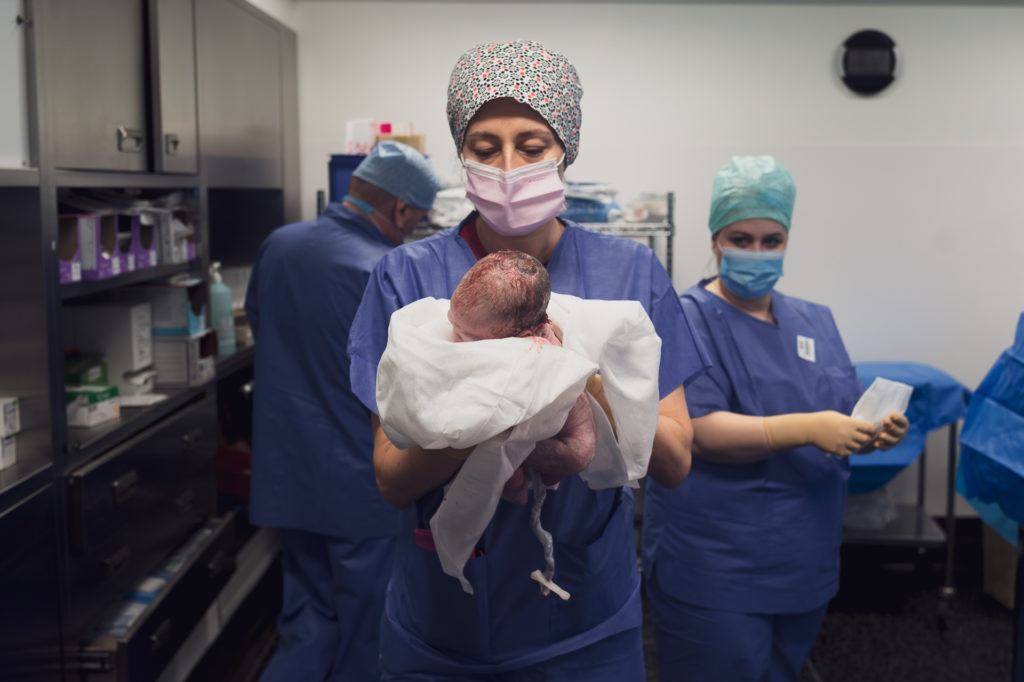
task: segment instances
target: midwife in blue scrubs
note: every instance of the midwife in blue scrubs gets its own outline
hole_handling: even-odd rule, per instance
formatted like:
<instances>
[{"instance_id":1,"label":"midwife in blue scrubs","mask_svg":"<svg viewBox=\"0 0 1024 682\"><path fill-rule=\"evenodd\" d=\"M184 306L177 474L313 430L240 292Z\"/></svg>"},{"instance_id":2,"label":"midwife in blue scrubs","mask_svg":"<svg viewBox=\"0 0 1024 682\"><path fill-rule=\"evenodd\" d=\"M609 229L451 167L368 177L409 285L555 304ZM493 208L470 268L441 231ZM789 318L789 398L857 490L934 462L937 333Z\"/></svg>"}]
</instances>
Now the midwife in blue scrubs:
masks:
<instances>
[{"instance_id":1,"label":"midwife in blue scrubs","mask_svg":"<svg viewBox=\"0 0 1024 682\"><path fill-rule=\"evenodd\" d=\"M704 370L706 358L693 336L667 273L649 248L625 238L598 233L557 217L564 208L563 169L576 159L579 148L582 88L576 70L566 58L531 41L479 45L458 59L449 81L447 113L456 148L467 173L467 194L477 208L458 225L390 252L375 268L354 323L349 344L353 390L374 413L377 364L387 342L387 325L393 311L422 297L449 298L462 277L480 257L502 248L528 252L547 266L552 291L590 299L633 300L641 302L662 339L659 415L648 472L668 489L680 483L689 471L691 432L683 385ZM437 556L423 536L449 482L469 452L451 450L395 449L374 417L374 465L383 497L403 511L397 553L381 630L383 680L461 680L631 681L644 679L640 582L633 532L634 504L629 489L590 490L578 475L565 478L545 502L541 524L554 535L559 585L572 595L568 601L545 595L528 577L542 559L541 548L529 527L530 506L501 501L464 571L475 594L464 593L458 581L443 573Z\"/></svg>"},{"instance_id":2,"label":"midwife in blue scrubs","mask_svg":"<svg viewBox=\"0 0 1024 682\"><path fill-rule=\"evenodd\" d=\"M719 274L690 288L680 296L685 310L712 359L712 368L686 389L694 429L693 468L683 485L670 490L650 480L646 489L642 549L645 579L655 631L659 674L667 680L796 681L838 582L838 560L850 454L895 446L907 432L906 418L890 414L877 434L869 423L848 416L862 390L829 309L773 290L782 270L795 196L793 177L773 157L735 157L715 176L709 225Z\"/></svg>"},{"instance_id":3,"label":"midwife in blue scrubs","mask_svg":"<svg viewBox=\"0 0 1024 682\"><path fill-rule=\"evenodd\" d=\"M427 159L415 149L397 142L381 141L355 169L344 201L330 204L318 219L277 228L261 245L247 291L246 310L256 340L253 449L250 512L252 523L282 528L283 607L279 622L280 643L261 680L378 680L378 628L387 580L393 561L398 515L382 498L376 486L372 464L373 440L368 411L351 391L346 349L351 323L373 266L415 229L433 203L439 183Z\"/></svg>"}]
</instances>

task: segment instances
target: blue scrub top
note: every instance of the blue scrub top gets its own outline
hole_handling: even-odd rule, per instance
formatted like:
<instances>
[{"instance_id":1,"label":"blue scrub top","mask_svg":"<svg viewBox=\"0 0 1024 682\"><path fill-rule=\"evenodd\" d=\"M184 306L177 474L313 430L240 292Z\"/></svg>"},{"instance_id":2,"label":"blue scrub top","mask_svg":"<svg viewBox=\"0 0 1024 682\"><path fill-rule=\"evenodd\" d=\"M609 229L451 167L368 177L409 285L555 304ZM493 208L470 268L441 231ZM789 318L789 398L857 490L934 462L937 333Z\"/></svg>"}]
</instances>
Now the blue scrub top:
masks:
<instances>
[{"instance_id":1,"label":"blue scrub top","mask_svg":"<svg viewBox=\"0 0 1024 682\"><path fill-rule=\"evenodd\" d=\"M815 447L806 446L748 464L719 464L695 457L689 477L678 487L669 491L649 479L646 490L642 550L645 574L665 592L700 607L750 613L796 613L816 608L833 596L838 588L838 561L849 461L832 457ZM772 309L777 325L753 318L705 289L707 279L680 296L685 311L712 359L713 367L687 387L687 403L693 419L719 410L759 416L828 410L849 414L863 389L848 356L829 308L772 292Z\"/></svg>"},{"instance_id":2,"label":"blue scrub top","mask_svg":"<svg viewBox=\"0 0 1024 682\"><path fill-rule=\"evenodd\" d=\"M256 340L250 517L255 524L297 529L339 537L358 539L393 535L398 529L398 511L384 501L377 488L372 464L373 442L369 411L351 391L347 347L350 327L373 266L394 247L369 220L347 207L332 203L317 220L288 225L275 230L262 244L252 271L244 305Z\"/></svg>"},{"instance_id":3,"label":"blue scrub top","mask_svg":"<svg viewBox=\"0 0 1024 682\"><path fill-rule=\"evenodd\" d=\"M396 563L388 594L382 633L382 656L391 672L426 670L449 674L486 674L518 669L579 648L642 623L633 528L633 498L626 488L592 491L575 475L546 497L541 524L553 534L556 564L555 581L573 595L569 601L541 596L529 572L544 566L541 546L529 527L530 506L501 501L478 546L484 556L469 560L464 571L476 594L464 594L457 580L442 573L437 554L414 544L414 529L426 528L444 493L437 489L403 511ZM642 303L663 341L659 381L661 396L692 380L707 367L706 354L695 339L667 274L650 248L624 238L595 232L568 221L547 267L553 291L589 299L636 300ZM461 225L391 251L375 268L353 325L349 346L353 389L367 407L376 411L375 393L376 367L387 341L387 327L392 311L423 297L449 298L463 275L477 260L459 233Z\"/></svg>"}]
</instances>

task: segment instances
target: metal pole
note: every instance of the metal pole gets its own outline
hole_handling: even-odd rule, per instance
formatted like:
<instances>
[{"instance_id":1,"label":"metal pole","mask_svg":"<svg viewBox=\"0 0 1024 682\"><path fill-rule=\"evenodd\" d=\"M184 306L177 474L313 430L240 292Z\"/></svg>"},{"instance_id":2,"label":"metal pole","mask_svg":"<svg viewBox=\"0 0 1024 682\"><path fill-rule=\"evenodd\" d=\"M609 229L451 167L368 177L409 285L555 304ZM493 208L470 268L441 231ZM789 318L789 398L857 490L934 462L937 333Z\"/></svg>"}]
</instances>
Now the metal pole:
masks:
<instances>
[{"instance_id":1,"label":"metal pole","mask_svg":"<svg viewBox=\"0 0 1024 682\"><path fill-rule=\"evenodd\" d=\"M325 208L325 193L323 189L317 190L316 197L316 215L319 216L324 212Z\"/></svg>"},{"instance_id":2,"label":"metal pole","mask_svg":"<svg viewBox=\"0 0 1024 682\"><path fill-rule=\"evenodd\" d=\"M942 598L951 599L955 594L955 588L953 582L955 546L955 486L957 451L957 421L953 421L949 425L947 476L946 507L946 557L945 580L941 593Z\"/></svg>"},{"instance_id":3,"label":"metal pole","mask_svg":"<svg viewBox=\"0 0 1024 682\"><path fill-rule=\"evenodd\" d=\"M1017 563L1014 602L1014 649L1012 669L1012 682L1024 682L1024 607L1022 607L1022 592L1024 592L1024 526L1018 525Z\"/></svg>"}]
</instances>

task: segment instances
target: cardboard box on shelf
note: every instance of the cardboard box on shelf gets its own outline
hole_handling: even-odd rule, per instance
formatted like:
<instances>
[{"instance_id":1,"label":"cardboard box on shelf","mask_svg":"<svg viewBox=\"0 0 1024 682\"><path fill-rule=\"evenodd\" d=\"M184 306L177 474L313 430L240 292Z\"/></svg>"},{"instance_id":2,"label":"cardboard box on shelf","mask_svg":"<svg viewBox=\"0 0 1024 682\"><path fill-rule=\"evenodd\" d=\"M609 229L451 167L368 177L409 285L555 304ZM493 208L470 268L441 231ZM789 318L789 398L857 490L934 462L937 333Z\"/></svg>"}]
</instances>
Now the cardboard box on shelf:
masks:
<instances>
[{"instance_id":1,"label":"cardboard box on shelf","mask_svg":"<svg viewBox=\"0 0 1024 682\"><path fill-rule=\"evenodd\" d=\"M76 215L65 215L58 218L58 248L59 280L60 284L67 284L82 281L82 265L78 223L80 217Z\"/></svg>"},{"instance_id":2,"label":"cardboard box on shelf","mask_svg":"<svg viewBox=\"0 0 1024 682\"><path fill-rule=\"evenodd\" d=\"M136 257L133 248L133 223L137 219L134 215L125 213L119 213L115 215L114 221L117 228L117 247L116 252L120 262L120 267L122 272L134 272L137 268Z\"/></svg>"},{"instance_id":3,"label":"cardboard box on shelf","mask_svg":"<svg viewBox=\"0 0 1024 682\"><path fill-rule=\"evenodd\" d=\"M66 283L77 281L74 277L76 269L80 272L80 280L104 280L118 275L122 273L121 260L118 254L117 226L114 217L108 214L72 214L58 217L58 240L60 244L61 281ZM74 240L77 240L77 268L74 247Z\"/></svg>"},{"instance_id":4,"label":"cardboard box on shelf","mask_svg":"<svg viewBox=\"0 0 1024 682\"><path fill-rule=\"evenodd\" d=\"M13 435L0 438L0 471L14 465L17 461L16 440Z\"/></svg>"},{"instance_id":5,"label":"cardboard box on shelf","mask_svg":"<svg viewBox=\"0 0 1024 682\"><path fill-rule=\"evenodd\" d=\"M173 209L147 209L146 212L150 214L156 227L156 234L159 246L158 253L158 259L161 264L175 264L187 262L195 259L198 254L199 233L195 218L195 213L188 208L177 208Z\"/></svg>"},{"instance_id":6,"label":"cardboard box on shelf","mask_svg":"<svg viewBox=\"0 0 1024 682\"><path fill-rule=\"evenodd\" d=\"M67 421L68 426L89 427L119 418L120 414L120 403L117 386L65 386Z\"/></svg>"},{"instance_id":7,"label":"cardboard box on shelf","mask_svg":"<svg viewBox=\"0 0 1024 682\"><path fill-rule=\"evenodd\" d=\"M132 240L131 247L134 256L137 269L144 269L158 266L158 253L159 243L157 237L158 228L154 223L152 214L134 213L131 217Z\"/></svg>"},{"instance_id":8,"label":"cardboard box on shelf","mask_svg":"<svg viewBox=\"0 0 1024 682\"><path fill-rule=\"evenodd\" d=\"M206 318L206 309L209 297L207 283L202 279L187 275L173 278L169 282L141 284L137 288L145 292L152 306L152 324L154 337L190 337L201 333L207 329Z\"/></svg>"},{"instance_id":9,"label":"cardboard box on shelf","mask_svg":"<svg viewBox=\"0 0 1024 682\"><path fill-rule=\"evenodd\" d=\"M214 378L216 369L217 341L216 335L211 329L193 337L154 337L154 367L156 371L156 388L180 388L200 385Z\"/></svg>"},{"instance_id":10,"label":"cardboard box on shelf","mask_svg":"<svg viewBox=\"0 0 1024 682\"><path fill-rule=\"evenodd\" d=\"M109 381L125 394L133 394L140 391L138 384L131 381L131 375L153 365L152 326L152 312L149 302L114 302L70 307L65 308L65 348L80 352L85 355L101 356L106 364Z\"/></svg>"},{"instance_id":11,"label":"cardboard box on shelf","mask_svg":"<svg viewBox=\"0 0 1024 682\"><path fill-rule=\"evenodd\" d=\"M83 355L77 352L72 351L65 354L64 367L64 385L108 385L106 364L101 356L89 355Z\"/></svg>"},{"instance_id":12,"label":"cardboard box on shelf","mask_svg":"<svg viewBox=\"0 0 1024 682\"><path fill-rule=\"evenodd\" d=\"M11 436L20 431L20 403L18 397L0 397L0 437L6 437Z\"/></svg>"}]
</instances>

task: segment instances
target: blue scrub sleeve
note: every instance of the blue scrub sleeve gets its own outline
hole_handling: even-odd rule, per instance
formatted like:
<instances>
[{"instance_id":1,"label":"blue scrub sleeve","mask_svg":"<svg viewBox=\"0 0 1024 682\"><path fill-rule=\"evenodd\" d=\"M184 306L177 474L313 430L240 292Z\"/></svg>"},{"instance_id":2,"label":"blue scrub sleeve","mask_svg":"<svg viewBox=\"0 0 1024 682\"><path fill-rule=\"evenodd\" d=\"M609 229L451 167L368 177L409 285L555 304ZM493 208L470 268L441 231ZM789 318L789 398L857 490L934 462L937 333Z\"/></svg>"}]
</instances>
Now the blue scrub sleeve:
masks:
<instances>
[{"instance_id":1,"label":"blue scrub sleeve","mask_svg":"<svg viewBox=\"0 0 1024 682\"><path fill-rule=\"evenodd\" d=\"M259 249L256 260L252 268L247 287L244 305L247 320L254 340L257 338L259 322L258 299L258 286L260 265L265 248L268 240L264 240Z\"/></svg>"},{"instance_id":2,"label":"blue scrub sleeve","mask_svg":"<svg viewBox=\"0 0 1024 682\"><path fill-rule=\"evenodd\" d=\"M386 255L373 269L351 327L348 343L351 387L353 392L365 406L376 415L378 411L375 396L377 366L387 343L390 315L402 305L390 276L385 271L385 263L389 260Z\"/></svg>"},{"instance_id":3,"label":"blue scrub sleeve","mask_svg":"<svg viewBox=\"0 0 1024 682\"><path fill-rule=\"evenodd\" d=\"M704 345L698 337L680 302L679 298L664 270L658 269L662 276L660 281L655 282L657 289L652 297L650 317L662 341L661 361L659 369L659 396L663 398L680 386L684 386L688 400L691 385L711 367L711 361Z\"/></svg>"},{"instance_id":4,"label":"blue scrub sleeve","mask_svg":"<svg viewBox=\"0 0 1024 682\"><path fill-rule=\"evenodd\" d=\"M686 401L691 418L696 418L718 411L735 411L731 401L732 382L725 371L721 356L712 337L710 327L700 306L692 299L684 295L679 300L688 321L695 331L695 337L705 350L709 365L708 370L693 379L686 387Z\"/></svg>"}]
</instances>

